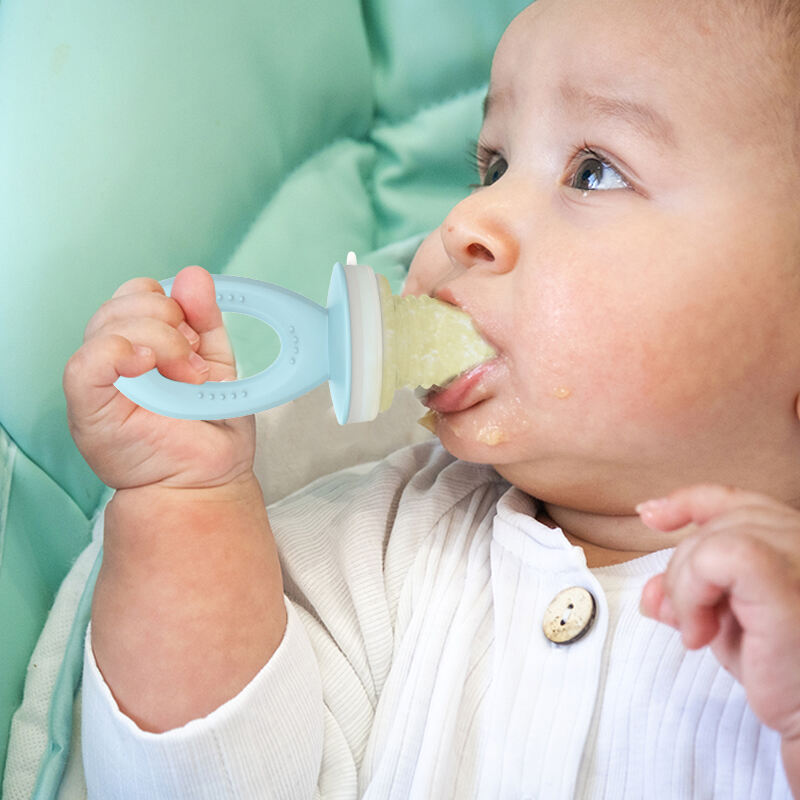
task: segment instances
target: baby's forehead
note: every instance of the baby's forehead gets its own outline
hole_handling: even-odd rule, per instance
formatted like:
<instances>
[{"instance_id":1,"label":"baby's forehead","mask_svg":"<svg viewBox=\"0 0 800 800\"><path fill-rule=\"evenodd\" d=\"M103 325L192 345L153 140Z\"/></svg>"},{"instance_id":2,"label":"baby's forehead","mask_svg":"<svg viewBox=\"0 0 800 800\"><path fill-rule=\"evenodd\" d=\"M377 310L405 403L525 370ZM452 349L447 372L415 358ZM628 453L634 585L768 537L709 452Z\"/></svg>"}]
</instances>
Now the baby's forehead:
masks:
<instances>
[{"instance_id":1,"label":"baby's forehead","mask_svg":"<svg viewBox=\"0 0 800 800\"><path fill-rule=\"evenodd\" d=\"M490 95L524 101L525 95L533 95L539 104L545 96L553 103L592 97L620 98L632 107L645 104L657 110L653 122L658 116L695 133L706 127L739 139L769 135L767 128L794 136L795 117L785 112L797 102L798 87L786 81L774 49L774 40L743 12L729 13L741 0L706 0L665 4L652 0L537 0L513 21L499 45L493 64ZM646 115L638 115L645 124Z\"/></svg>"}]
</instances>

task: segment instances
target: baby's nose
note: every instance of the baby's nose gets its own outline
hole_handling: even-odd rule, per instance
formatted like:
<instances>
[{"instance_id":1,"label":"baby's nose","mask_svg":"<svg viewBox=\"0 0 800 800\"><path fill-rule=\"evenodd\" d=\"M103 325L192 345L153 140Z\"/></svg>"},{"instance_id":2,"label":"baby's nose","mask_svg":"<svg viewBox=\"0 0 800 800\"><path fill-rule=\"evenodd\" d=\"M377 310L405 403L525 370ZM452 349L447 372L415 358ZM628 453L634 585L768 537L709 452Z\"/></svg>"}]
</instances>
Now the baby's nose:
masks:
<instances>
[{"instance_id":1,"label":"baby's nose","mask_svg":"<svg viewBox=\"0 0 800 800\"><path fill-rule=\"evenodd\" d=\"M481 267L489 268L498 273L505 273L514 268L518 257L519 249L518 243L502 212L502 206L481 197L484 193L488 195L489 191L485 190L467 198L454 207L441 226L441 234L444 247L453 262L466 268Z\"/></svg>"},{"instance_id":2,"label":"baby's nose","mask_svg":"<svg viewBox=\"0 0 800 800\"><path fill-rule=\"evenodd\" d=\"M492 262L495 260L494 255L489 248L483 244L476 242L469 244L467 249L471 257L475 260L483 260L488 262Z\"/></svg>"}]
</instances>

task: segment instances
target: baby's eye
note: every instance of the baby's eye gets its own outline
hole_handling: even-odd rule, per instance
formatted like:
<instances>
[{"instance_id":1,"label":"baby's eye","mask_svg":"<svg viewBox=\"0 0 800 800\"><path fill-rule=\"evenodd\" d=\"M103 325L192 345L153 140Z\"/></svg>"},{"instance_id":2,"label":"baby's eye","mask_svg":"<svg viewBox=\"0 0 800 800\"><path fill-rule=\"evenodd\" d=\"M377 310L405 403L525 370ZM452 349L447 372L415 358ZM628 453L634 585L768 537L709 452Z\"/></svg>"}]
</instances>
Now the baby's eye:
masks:
<instances>
[{"instance_id":1,"label":"baby's eye","mask_svg":"<svg viewBox=\"0 0 800 800\"><path fill-rule=\"evenodd\" d=\"M482 182L482 186L489 186L493 184L503 176L508 168L507 160L501 156L495 156L488 164Z\"/></svg>"},{"instance_id":2,"label":"baby's eye","mask_svg":"<svg viewBox=\"0 0 800 800\"><path fill-rule=\"evenodd\" d=\"M470 189L476 189L494 184L504 175L508 168L508 164L505 158L493 147L480 139L473 143L473 147L467 153L474 169L480 178L480 184L471 184Z\"/></svg>"},{"instance_id":3,"label":"baby's eye","mask_svg":"<svg viewBox=\"0 0 800 800\"><path fill-rule=\"evenodd\" d=\"M583 156L578 159L576 168L569 180L569 186L583 191L625 189L631 188L629 184L615 168L592 152L583 150Z\"/></svg>"}]
</instances>

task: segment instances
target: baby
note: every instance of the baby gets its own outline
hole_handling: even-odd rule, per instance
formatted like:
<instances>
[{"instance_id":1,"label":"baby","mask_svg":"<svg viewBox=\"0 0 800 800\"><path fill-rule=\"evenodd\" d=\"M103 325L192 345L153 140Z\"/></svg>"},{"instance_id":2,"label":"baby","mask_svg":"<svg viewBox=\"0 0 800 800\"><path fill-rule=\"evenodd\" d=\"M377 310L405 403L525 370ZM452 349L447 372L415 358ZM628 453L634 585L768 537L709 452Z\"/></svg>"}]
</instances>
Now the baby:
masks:
<instances>
[{"instance_id":1,"label":"baby","mask_svg":"<svg viewBox=\"0 0 800 800\"><path fill-rule=\"evenodd\" d=\"M800 3L781 0L538 0L511 23L496 52L477 152L480 184L422 244L411 266L406 291L427 293L465 309L499 355L428 398L438 440L399 452L372 468L339 472L266 511L253 469L254 419L213 423L162 418L134 405L112 386L118 375L135 376L155 367L172 379L197 383L234 377L233 358L208 273L194 266L179 273L170 299L150 278L129 281L96 313L64 375L72 434L92 468L116 493L106 510L104 558L95 593L83 684L83 753L90 795L98 797L663 798L800 798Z\"/></svg>"}]
</instances>

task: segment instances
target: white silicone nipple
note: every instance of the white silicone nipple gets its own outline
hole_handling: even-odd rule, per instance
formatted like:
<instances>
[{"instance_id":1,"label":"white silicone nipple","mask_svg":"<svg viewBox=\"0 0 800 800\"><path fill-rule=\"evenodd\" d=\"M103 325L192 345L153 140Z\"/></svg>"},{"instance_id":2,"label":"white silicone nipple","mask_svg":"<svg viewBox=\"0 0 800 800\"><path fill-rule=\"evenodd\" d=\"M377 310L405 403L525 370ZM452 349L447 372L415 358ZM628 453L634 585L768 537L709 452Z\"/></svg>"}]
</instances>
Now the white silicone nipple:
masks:
<instances>
[{"instance_id":1,"label":"white silicone nipple","mask_svg":"<svg viewBox=\"0 0 800 800\"><path fill-rule=\"evenodd\" d=\"M358 264L355 252L351 251L347 254L345 270L347 287L351 348L349 409L346 422L370 421L376 417L380 409L380 390L382 377L383 341L381 303L376 275L369 266Z\"/></svg>"}]
</instances>

